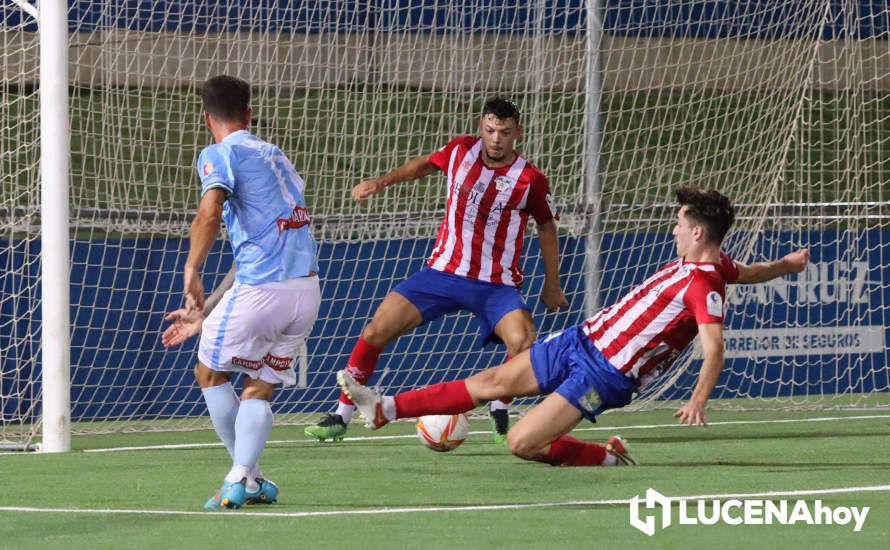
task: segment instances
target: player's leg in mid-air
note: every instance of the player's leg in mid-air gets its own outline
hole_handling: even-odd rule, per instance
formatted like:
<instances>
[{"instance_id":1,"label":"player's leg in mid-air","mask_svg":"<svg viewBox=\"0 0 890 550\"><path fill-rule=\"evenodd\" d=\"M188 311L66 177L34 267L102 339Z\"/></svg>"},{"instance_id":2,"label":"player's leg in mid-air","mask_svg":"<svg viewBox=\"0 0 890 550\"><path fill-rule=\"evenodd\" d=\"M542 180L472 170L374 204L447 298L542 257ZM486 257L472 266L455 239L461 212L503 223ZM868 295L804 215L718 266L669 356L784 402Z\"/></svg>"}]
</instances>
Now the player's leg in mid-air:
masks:
<instances>
[{"instance_id":1,"label":"player's leg in mid-air","mask_svg":"<svg viewBox=\"0 0 890 550\"><path fill-rule=\"evenodd\" d=\"M491 342L505 342L509 358L528 348L534 340L535 330L529 310L516 287L481 281L425 268L399 284L386 298L354 348L347 369L351 377L360 384L365 385L373 372L381 349L400 335L422 324L454 311L467 310L474 314L479 324L479 342L482 347ZM342 437L355 408L344 391L340 397L337 413L327 416L317 425L306 428L306 435L320 439ZM495 441L505 443L509 423L507 409L510 397L498 396L489 400Z\"/></svg>"},{"instance_id":2,"label":"player's leg in mid-air","mask_svg":"<svg viewBox=\"0 0 890 550\"><path fill-rule=\"evenodd\" d=\"M466 412L493 399L540 394L538 384L530 364L529 351L524 351L504 364L487 369L465 379L440 383L392 396L383 396L374 390L359 383L345 370L338 372L338 381L346 394L351 398L372 429L376 429L398 418L410 418L433 414L456 414Z\"/></svg>"},{"instance_id":3,"label":"player's leg in mid-air","mask_svg":"<svg viewBox=\"0 0 890 550\"><path fill-rule=\"evenodd\" d=\"M423 317L420 311L412 302L396 291L390 291L378 307L370 323L363 328L362 333L352 350L346 367L356 381L363 384L367 382L375 370L378 359L383 350L389 343L423 323ZM317 424L308 427L304 430L305 436L323 441L330 439L337 442L344 437L356 407L345 393L341 392L338 401L336 412L324 416Z\"/></svg>"},{"instance_id":4,"label":"player's leg in mid-air","mask_svg":"<svg viewBox=\"0 0 890 550\"><path fill-rule=\"evenodd\" d=\"M439 272L429 268L425 268L401 282L389 292L377 309L371 321L363 330L349 357L346 369L357 383L366 384L375 370L380 354L387 345L402 335L425 323L432 321L448 313L468 308L459 301L465 284L465 278ZM318 424L305 429L306 436L323 441L327 439L337 440L342 438L352 417L355 407L347 395L341 391L336 412L325 416Z\"/></svg>"},{"instance_id":5,"label":"player's leg in mid-air","mask_svg":"<svg viewBox=\"0 0 890 550\"><path fill-rule=\"evenodd\" d=\"M556 465L577 466L635 464L622 438L614 436L604 445L581 441L566 434L584 417L594 421L596 415L607 409L624 406L629 401L633 388L632 382L608 364L585 340L585 336L577 326L538 341L528 350L521 353L503 365L486 370L465 380L442 383L392 396L381 396L375 391L355 383L347 372L341 371L337 378L374 430L393 420L432 414L454 414L468 411L482 402L501 396L514 397L553 393L520 420L509 432L508 444L512 452L522 458Z\"/></svg>"}]
</instances>

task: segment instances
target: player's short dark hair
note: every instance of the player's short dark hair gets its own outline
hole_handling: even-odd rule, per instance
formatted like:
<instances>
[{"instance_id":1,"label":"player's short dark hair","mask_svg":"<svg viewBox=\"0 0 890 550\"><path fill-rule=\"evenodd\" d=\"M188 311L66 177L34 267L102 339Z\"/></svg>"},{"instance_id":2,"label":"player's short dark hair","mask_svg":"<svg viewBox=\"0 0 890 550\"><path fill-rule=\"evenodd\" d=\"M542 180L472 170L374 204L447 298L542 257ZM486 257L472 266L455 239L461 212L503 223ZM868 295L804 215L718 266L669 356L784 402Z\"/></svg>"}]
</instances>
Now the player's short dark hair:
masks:
<instances>
[{"instance_id":1,"label":"player's short dark hair","mask_svg":"<svg viewBox=\"0 0 890 550\"><path fill-rule=\"evenodd\" d=\"M722 243L724 238L735 219L735 207L730 199L716 190L707 190L690 187L680 187L675 191L678 202L682 206L687 206L686 216L696 224L702 226L705 230L706 239L710 242L718 245Z\"/></svg>"},{"instance_id":2,"label":"player's short dark hair","mask_svg":"<svg viewBox=\"0 0 890 550\"><path fill-rule=\"evenodd\" d=\"M482 115L483 117L490 114L501 120L512 119L518 124L520 123L520 114L518 106L511 100L503 96L496 96L487 100L483 107Z\"/></svg>"},{"instance_id":3,"label":"player's short dark hair","mask_svg":"<svg viewBox=\"0 0 890 550\"><path fill-rule=\"evenodd\" d=\"M202 91L202 97L204 109L215 117L230 122L237 122L244 121L247 117L250 101L250 87L248 83L238 78L226 75L219 75L211 78L204 84Z\"/></svg>"}]
</instances>

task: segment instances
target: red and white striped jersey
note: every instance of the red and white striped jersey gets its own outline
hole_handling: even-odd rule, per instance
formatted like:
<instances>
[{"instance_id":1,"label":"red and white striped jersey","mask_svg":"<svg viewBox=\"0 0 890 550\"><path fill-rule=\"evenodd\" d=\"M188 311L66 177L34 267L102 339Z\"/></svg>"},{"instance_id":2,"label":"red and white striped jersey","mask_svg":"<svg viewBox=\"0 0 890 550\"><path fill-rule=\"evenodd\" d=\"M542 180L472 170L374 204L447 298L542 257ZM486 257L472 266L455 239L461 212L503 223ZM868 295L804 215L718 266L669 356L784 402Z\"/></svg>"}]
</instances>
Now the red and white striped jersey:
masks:
<instances>
[{"instance_id":1,"label":"red and white striped jersey","mask_svg":"<svg viewBox=\"0 0 890 550\"><path fill-rule=\"evenodd\" d=\"M583 330L613 366L642 385L646 384L667 368L696 336L699 324L724 322L725 284L737 281L739 274L738 267L729 256L722 252L720 264L693 262L687 262L682 259L672 262L658 271L623 297L620 301L581 323Z\"/></svg>"},{"instance_id":2,"label":"red and white striped jersey","mask_svg":"<svg viewBox=\"0 0 890 550\"><path fill-rule=\"evenodd\" d=\"M458 136L450 141L446 146L430 155L429 161L447 174L448 194L445 212L432 253L428 260L428 266L434 269L478 280L519 287L523 277L519 262L529 213L540 225L557 217L549 193L549 184L544 174L519 154L510 166L490 168L485 165L481 156L483 143L481 138L474 136Z\"/></svg>"}]
</instances>

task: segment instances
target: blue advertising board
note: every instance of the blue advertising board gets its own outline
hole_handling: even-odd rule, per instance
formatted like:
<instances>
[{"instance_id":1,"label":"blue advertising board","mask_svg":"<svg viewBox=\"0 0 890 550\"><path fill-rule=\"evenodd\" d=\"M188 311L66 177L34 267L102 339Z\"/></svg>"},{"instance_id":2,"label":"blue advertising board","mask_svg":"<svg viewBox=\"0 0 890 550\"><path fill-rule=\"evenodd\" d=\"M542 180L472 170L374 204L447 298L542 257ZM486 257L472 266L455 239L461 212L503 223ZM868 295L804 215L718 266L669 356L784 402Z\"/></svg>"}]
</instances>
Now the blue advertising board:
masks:
<instances>
[{"instance_id":1,"label":"blue advertising board","mask_svg":"<svg viewBox=\"0 0 890 550\"><path fill-rule=\"evenodd\" d=\"M812 263L805 272L761 285L738 285L731 290L726 332L727 363L716 397L813 395L889 390L887 328L890 324L890 274L884 261L890 241L888 230L796 233L766 232L755 241L754 258L775 257L805 245L811 249ZM72 373L73 419L84 420L138 416L147 418L201 414L200 397L192 377L195 341L177 350L165 350L160 343L164 314L181 304L180 264L189 243L184 239L112 239L104 242L76 241L72 243L72 305ZM379 280L394 284L422 266L420 258L433 242L429 240L396 240L372 243L327 243L320 249L323 301L318 324L308 344L311 374L303 386L279 393L275 410L293 410L296 403L314 403L309 410L326 409L338 395L332 374L342 366L358 334L390 287L386 284L361 284L368 270ZM6 267L0 290L0 340L4 418L21 414L39 400L39 384L20 393L28 380L39 378L39 327L38 242L18 242L12 247L0 239L0 263ZM469 375L472 369L500 363L505 355L502 346L478 347L475 319L464 314L448 316L396 341L381 358L382 385L393 387L422 385ZM602 304L610 304L645 278L653 267L674 258L672 238L667 233L607 233L602 247ZM562 277L567 295L573 298L571 312L547 313L537 299L544 277L534 238L526 242L527 282L524 292L542 335L581 321L583 277ZM585 239L562 238L562 273L583 273ZM698 370L695 363L662 398L686 399ZM204 273L224 273L230 266L231 256L215 249ZM209 275L204 284L212 288L215 279ZM627 265L649 266L628 271Z\"/></svg>"}]
</instances>

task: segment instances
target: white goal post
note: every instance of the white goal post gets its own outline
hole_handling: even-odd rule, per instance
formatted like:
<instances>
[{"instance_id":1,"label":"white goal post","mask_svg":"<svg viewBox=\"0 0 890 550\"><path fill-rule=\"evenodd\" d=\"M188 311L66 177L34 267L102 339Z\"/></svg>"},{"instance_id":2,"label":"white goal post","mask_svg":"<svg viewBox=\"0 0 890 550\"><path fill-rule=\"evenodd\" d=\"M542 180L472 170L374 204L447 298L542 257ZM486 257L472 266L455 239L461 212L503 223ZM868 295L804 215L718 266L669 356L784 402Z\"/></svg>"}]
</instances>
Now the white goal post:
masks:
<instances>
[{"instance_id":1,"label":"white goal post","mask_svg":"<svg viewBox=\"0 0 890 550\"><path fill-rule=\"evenodd\" d=\"M441 174L397 186L359 206L348 198L352 185L444 145L453 135L475 132L482 103L497 93L517 101L525 130L518 148L548 176L559 210L561 279L571 306L568 312L547 313L537 298L544 277L533 226L525 243L525 295L541 334L562 329L612 301L672 257L673 190L681 184L717 188L736 199L739 218L725 248L743 263L774 258L806 245L814 259L805 273L758 287L732 287L727 318L727 361L712 406L747 409L865 407L890 405L887 328L890 324L890 262L890 63L887 7L863 0L743 3L603 0L543 0L513 4L484 0L461 2L343 2L280 0L237 2L40 1L39 6L16 0L1 7L0 88L0 445L67 451L71 433L209 428L193 377L195 343L166 351L160 344L164 313L179 306L189 224L199 200L194 161L210 138L201 121L200 87L209 76L228 72L253 84L254 132L281 147L303 175L319 248L324 303L295 388L279 392L274 405L277 422L303 423L332 408L337 392L334 375L378 303L392 286L424 264L444 209L445 191ZM503 361L503 347L479 348L473 318L461 313L406 334L384 352L372 383L392 392L466 375ZM638 408L670 406L688 396L699 364L694 347L654 386L641 393ZM232 263L223 235L205 267L205 288L212 288Z\"/></svg>"}]
</instances>

